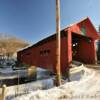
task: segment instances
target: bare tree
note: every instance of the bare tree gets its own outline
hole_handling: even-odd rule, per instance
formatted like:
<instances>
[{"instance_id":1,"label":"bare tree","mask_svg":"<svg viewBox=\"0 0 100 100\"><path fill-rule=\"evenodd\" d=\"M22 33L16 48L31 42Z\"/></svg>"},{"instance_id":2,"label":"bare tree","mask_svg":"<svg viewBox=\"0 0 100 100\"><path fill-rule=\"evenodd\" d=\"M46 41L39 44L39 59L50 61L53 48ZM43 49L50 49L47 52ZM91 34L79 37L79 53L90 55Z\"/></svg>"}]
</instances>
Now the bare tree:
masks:
<instances>
[{"instance_id":1,"label":"bare tree","mask_svg":"<svg viewBox=\"0 0 100 100\"><path fill-rule=\"evenodd\" d=\"M22 48L28 45L29 44L20 39L18 39L12 36L3 34L0 34L0 54L3 56L7 57L8 60L10 56L11 58L13 54L20 48Z\"/></svg>"}]
</instances>

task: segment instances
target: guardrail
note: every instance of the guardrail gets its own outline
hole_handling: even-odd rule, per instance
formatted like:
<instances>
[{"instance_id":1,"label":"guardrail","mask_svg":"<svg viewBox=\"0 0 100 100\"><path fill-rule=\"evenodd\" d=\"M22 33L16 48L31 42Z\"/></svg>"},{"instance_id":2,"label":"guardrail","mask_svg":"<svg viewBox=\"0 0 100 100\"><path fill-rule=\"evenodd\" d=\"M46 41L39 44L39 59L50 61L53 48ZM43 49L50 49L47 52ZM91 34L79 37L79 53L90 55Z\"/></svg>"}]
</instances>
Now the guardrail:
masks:
<instances>
[{"instance_id":1,"label":"guardrail","mask_svg":"<svg viewBox=\"0 0 100 100\"><path fill-rule=\"evenodd\" d=\"M74 74L79 72L83 70L84 65L83 64L77 67L71 68L70 70L70 74Z\"/></svg>"}]
</instances>

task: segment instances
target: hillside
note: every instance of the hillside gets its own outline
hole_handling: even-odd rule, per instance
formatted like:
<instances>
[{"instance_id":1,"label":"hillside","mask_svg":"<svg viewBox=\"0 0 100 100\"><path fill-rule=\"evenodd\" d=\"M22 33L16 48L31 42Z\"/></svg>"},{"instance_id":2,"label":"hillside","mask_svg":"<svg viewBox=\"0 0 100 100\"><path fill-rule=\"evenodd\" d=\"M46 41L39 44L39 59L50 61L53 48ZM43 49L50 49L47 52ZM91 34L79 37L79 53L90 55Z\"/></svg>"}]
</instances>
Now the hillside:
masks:
<instances>
[{"instance_id":1,"label":"hillside","mask_svg":"<svg viewBox=\"0 0 100 100\"><path fill-rule=\"evenodd\" d=\"M18 50L27 46L28 46L28 43L23 40L20 39L12 36L0 36L0 55L3 55L10 56L16 52Z\"/></svg>"}]
</instances>

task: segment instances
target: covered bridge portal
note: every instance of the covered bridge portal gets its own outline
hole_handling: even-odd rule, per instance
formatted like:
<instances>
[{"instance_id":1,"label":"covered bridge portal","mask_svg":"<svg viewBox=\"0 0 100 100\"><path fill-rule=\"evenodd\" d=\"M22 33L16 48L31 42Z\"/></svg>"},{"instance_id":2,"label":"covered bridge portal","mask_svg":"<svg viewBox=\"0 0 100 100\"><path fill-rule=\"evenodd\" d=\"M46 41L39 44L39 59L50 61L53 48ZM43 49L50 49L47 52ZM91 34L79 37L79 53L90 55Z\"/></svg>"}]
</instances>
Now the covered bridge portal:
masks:
<instances>
[{"instance_id":1,"label":"covered bridge portal","mask_svg":"<svg viewBox=\"0 0 100 100\"><path fill-rule=\"evenodd\" d=\"M66 28L61 31L61 69L62 73L66 72L67 68L68 70L70 63L71 65L72 60L75 60L80 61L84 63L89 63L94 64L96 61L96 53L95 40L100 38L91 22L89 19L90 18L87 18L83 20ZM43 68L48 69L55 72L56 58L56 34L53 35L44 39L33 45L29 47L25 48L17 53L17 57L19 62L25 63L30 65L37 66Z\"/></svg>"}]
</instances>

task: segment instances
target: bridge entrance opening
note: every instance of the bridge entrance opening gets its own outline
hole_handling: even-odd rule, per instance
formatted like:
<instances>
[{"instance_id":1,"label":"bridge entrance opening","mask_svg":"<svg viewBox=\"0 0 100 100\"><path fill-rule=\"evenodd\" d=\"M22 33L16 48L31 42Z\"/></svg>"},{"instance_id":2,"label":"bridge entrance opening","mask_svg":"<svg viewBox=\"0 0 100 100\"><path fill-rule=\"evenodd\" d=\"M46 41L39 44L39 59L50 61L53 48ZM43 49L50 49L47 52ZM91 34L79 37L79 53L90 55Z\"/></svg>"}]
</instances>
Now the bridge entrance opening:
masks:
<instances>
[{"instance_id":1,"label":"bridge entrance opening","mask_svg":"<svg viewBox=\"0 0 100 100\"><path fill-rule=\"evenodd\" d=\"M94 59L94 50L92 50L93 46L92 39L89 38L85 36L79 35L75 33L73 33L72 36L72 59L78 61L85 63L92 63Z\"/></svg>"}]
</instances>

